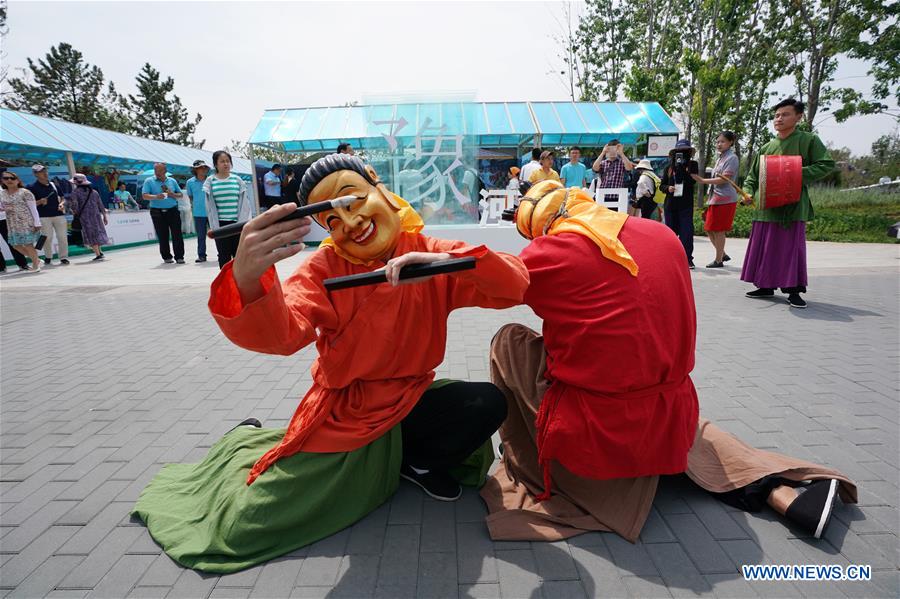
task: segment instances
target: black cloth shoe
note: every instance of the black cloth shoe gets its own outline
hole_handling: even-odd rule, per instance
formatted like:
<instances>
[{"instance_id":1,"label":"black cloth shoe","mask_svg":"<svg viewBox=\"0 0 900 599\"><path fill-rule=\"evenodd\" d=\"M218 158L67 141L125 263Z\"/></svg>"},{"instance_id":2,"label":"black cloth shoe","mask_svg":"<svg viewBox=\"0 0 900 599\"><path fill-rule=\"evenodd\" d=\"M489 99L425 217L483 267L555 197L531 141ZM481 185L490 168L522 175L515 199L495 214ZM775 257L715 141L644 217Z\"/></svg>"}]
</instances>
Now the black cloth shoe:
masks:
<instances>
[{"instance_id":1,"label":"black cloth shoe","mask_svg":"<svg viewBox=\"0 0 900 599\"><path fill-rule=\"evenodd\" d=\"M48 257L43 257L43 261L45 265L47 265L51 264L51 259Z\"/></svg>"},{"instance_id":2,"label":"black cloth shoe","mask_svg":"<svg viewBox=\"0 0 900 599\"><path fill-rule=\"evenodd\" d=\"M774 296L774 289L768 288L760 288L753 291L745 293L745 297L752 298L765 298Z\"/></svg>"},{"instance_id":3,"label":"black cloth shoe","mask_svg":"<svg viewBox=\"0 0 900 599\"><path fill-rule=\"evenodd\" d=\"M65 265L69 265L70 263L68 259L63 258L63 259L60 260L60 264Z\"/></svg>"},{"instance_id":4,"label":"black cloth shoe","mask_svg":"<svg viewBox=\"0 0 900 599\"><path fill-rule=\"evenodd\" d=\"M251 426L257 428L262 428L261 422L257 419L251 417L246 419L228 431L229 433L240 427L245 426Z\"/></svg>"},{"instance_id":5,"label":"black cloth shoe","mask_svg":"<svg viewBox=\"0 0 900 599\"><path fill-rule=\"evenodd\" d=\"M163 259L164 263L169 264L173 263L175 261L171 258L165 258Z\"/></svg>"},{"instance_id":6,"label":"black cloth shoe","mask_svg":"<svg viewBox=\"0 0 900 599\"><path fill-rule=\"evenodd\" d=\"M427 494L434 499L442 501L455 501L461 496L462 490L459 484L448 473L440 471L432 470L422 473L417 472L407 465L402 465L400 473L401 477L419 486Z\"/></svg>"},{"instance_id":7,"label":"black cloth shoe","mask_svg":"<svg viewBox=\"0 0 900 599\"><path fill-rule=\"evenodd\" d=\"M693 270L695 269L695 265L693 261L691 260L689 260L689 269Z\"/></svg>"},{"instance_id":8,"label":"black cloth shoe","mask_svg":"<svg viewBox=\"0 0 900 599\"><path fill-rule=\"evenodd\" d=\"M706 268L723 268L724 266L724 262L718 262L714 260L715 261L713 261L706 265Z\"/></svg>"},{"instance_id":9,"label":"black cloth shoe","mask_svg":"<svg viewBox=\"0 0 900 599\"><path fill-rule=\"evenodd\" d=\"M728 254L724 254L723 257L723 262L727 262L731 260L731 258Z\"/></svg>"},{"instance_id":10,"label":"black cloth shoe","mask_svg":"<svg viewBox=\"0 0 900 599\"><path fill-rule=\"evenodd\" d=\"M788 296L788 301L791 307L796 308L807 308L807 302L797 293L793 293Z\"/></svg>"},{"instance_id":11,"label":"black cloth shoe","mask_svg":"<svg viewBox=\"0 0 900 599\"><path fill-rule=\"evenodd\" d=\"M813 534L816 539L821 537L830 520L835 502L838 481L833 479L815 481L805 486L797 488L798 496L787 508L785 516Z\"/></svg>"},{"instance_id":12,"label":"black cloth shoe","mask_svg":"<svg viewBox=\"0 0 900 599\"><path fill-rule=\"evenodd\" d=\"M105 256L101 253L101 254L95 256L92 260L93 261L100 261L104 260Z\"/></svg>"}]
</instances>

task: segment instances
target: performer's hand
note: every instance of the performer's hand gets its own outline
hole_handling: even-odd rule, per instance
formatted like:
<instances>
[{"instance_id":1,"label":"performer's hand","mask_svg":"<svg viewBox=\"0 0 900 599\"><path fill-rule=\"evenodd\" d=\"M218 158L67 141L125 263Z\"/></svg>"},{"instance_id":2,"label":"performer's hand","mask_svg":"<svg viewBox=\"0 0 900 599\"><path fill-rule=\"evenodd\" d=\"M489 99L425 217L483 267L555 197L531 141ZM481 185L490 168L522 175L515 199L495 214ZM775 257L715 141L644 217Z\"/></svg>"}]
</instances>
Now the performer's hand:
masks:
<instances>
[{"instance_id":1,"label":"performer's hand","mask_svg":"<svg viewBox=\"0 0 900 599\"><path fill-rule=\"evenodd\" d=\"M295 211L296 205L290 203L275 206L251 220L244 226L233 265L233 275L244 304L250 303L265 294L259 279L276 262L294 255L304 249L304 244L287 245L292 242L301 241L310 231L312 221L309 217L281 222L276 222L281 218Z\"/></svg>"},{"instance_id":2,"label":"performer's hand","mask_svg":"<svg viewBox=\"0 0 900 599\"><path fill-rule=\"evenodd\" d=\"M399 278L400 271L403 267L414 264L426 264L442 260L447 260L451 258L450 254L445 253L415 252L411 252L388 261L384 269L387 280L387 282L394 286L422 281L429 277L422 277L414 279L408 279L401 282Z\"/></svg>"}]
</instances>

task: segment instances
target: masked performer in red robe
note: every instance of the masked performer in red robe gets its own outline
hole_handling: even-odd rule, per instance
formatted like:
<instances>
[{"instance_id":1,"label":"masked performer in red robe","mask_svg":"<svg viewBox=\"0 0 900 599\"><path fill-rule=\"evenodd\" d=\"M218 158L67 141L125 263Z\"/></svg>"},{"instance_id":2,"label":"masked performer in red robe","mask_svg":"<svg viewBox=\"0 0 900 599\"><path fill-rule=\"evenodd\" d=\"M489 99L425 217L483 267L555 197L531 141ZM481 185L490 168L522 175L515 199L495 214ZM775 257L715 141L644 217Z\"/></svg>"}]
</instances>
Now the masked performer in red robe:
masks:
<instances>
[{"instance_id":1,"label":"masked performer in red robe","mask_svg":"<svg viewBox=\"0 0 900 599\"><path fill-rule=\"evenodd\" d=\"M275 557L331 534L357 521L392 495L403 475L437 499L452 500L460 495L459 481L468 472L471 482L480 482L494 456L479 455L506 415L506 399L491 383L434 382L434 370L444 359L448 313L462 307L506 308L521 303L528 282L527 273L519 258L456 242L421 236L422 221L406 202L386 189L372 168L350 155L336 154L317 160L303 176L299 193L301 204L314 203L350 195L358 197L352 204L315 215L332 236L283 284L277 276L273 263L297 253L303 246L287 245L309 233L309 219L276 222L296 208L293 204L274 207L245 225L236 258L225 266L212 285L209 308L223 333L235 344L252 351L288 356L314 342L319 354L312 366L312 384L286 429L261 429L252 419L223 436L200 464L167 465L144 491L134 510L146 523L152 535L172 558L188 567L215 572L232 572ZM433 277L414 284L397 286L401 267L467 255L478 259L475 270ZM384 267L390 283L328 292L323 285L324 279L373 271Z\"/></svg>"},{"instance_id":2,"label":"masked performer in red robe","mask_svg":"<svg viewBox=\"0 0 900 599\"><path fill-rule=\"evenodd\" d=\"M653 502L659 475L682 473L726 503L753 512L769 505L818 537L828 522L836 493L846 502L856 502L856 486L836 471L794 458L752 448L698 415L697 395L689 375L694 366L696 324L693 291L678 239L657 222L616 213L594 203L588 194L547 181L531 188L516 210L516 227L531 243L520 255L529 270L530 284L524 300L543 321L543 336L522 325L507 325L496 334L491 346L491 377L509 400L509 416L500 429L503 463L481 491L489 509L488 527L496 540L558 540L592 530L614 531L633 543L637 539Z\"/></svg>"}]
</instances>

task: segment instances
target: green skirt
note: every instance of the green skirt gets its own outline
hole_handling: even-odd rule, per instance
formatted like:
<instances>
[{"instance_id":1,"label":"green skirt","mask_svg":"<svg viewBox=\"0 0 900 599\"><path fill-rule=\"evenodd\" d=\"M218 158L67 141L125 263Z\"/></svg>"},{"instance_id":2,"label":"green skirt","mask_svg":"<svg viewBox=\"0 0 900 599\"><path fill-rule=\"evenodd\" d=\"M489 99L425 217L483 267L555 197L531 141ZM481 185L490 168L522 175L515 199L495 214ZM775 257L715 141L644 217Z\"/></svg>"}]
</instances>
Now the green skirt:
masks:
<instances>
[{"instance_id":1,"label":"green skirt","mask_svg":"<svg viewBox=\"0 0 900 599\"><path fill-rule=\"evenodd\" d=\"M277 557L330 535L356 522L390 498L398 486L402 452L401 430L399 424L382 437L355 451L342 453L298 453L280 460L248 486L246 480L250 469L260 456L282 439L285 429L260 429L240 427L228 433L212 447L200 464L171 464L164 467L143 491L133 511L145 522L151 535L170 557L185 567L216 573L231 573ZM492 446L489 441L452 473L464 484L480 486L494 457Z\"/></svg>"}]
</instances>

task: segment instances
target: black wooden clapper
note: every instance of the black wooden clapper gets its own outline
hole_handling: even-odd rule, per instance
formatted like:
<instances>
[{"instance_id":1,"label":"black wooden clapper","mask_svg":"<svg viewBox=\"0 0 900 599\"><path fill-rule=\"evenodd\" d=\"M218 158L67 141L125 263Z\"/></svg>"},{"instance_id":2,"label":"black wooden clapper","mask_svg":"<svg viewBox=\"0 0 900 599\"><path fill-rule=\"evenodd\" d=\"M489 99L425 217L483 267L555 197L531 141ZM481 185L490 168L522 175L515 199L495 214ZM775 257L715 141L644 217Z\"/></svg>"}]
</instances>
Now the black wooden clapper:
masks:
<instances>
[{"instance_id":1,"label":"black wooden clapper","mask_svg":"<svg viewBox=\"0 0 900 599\"><path fill-rule=\"evenodd\" d=\"M399 279L404 280L474 269L476 265L476 260L473 256L453 259L443 260L425 264L415 264L404 267L400 270ZM328 291L331 291L388 282L383 270L326 279L323 284Z\"/></svg>"}]
</instances>

